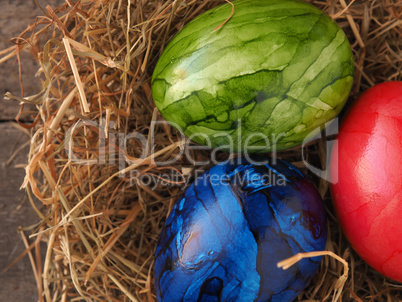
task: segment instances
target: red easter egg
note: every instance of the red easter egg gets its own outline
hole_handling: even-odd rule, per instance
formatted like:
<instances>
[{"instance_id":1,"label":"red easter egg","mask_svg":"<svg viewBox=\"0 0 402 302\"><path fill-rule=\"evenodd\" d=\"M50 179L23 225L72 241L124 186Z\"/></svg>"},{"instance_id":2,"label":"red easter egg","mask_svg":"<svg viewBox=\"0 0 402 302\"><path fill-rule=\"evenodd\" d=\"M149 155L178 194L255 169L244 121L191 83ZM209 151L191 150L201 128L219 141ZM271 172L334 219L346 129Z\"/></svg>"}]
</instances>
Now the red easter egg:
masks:
<instances>
[{"instance_id":1,"label":"red easter egg","mask_svg":"<svg viewBox=\"0 0 402 302\"><path fill-rule=\"evenodd\" d=\"M402 282L402 82L395 81L382 83L371 88L361 95L349 112L341 125L337 141L334 146L331 159L331 184L334 206L339 220L346 237L356 252L372 267L389 278Z\"/></svg>"}]
</instances>

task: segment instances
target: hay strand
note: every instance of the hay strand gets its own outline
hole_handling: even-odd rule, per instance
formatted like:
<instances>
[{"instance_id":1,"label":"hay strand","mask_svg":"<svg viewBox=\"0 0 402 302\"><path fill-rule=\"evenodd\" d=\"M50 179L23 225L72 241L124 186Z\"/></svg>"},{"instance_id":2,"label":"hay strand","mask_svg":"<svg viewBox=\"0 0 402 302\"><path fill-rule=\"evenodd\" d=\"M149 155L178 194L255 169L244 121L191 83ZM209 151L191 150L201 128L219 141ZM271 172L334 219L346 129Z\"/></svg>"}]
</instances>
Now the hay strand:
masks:
<instances>
[{"instance_id":1,"label":"hay strand","mask_svg":"<svg viewBox=\"0 0 402 302\"><path fill-rule=\"evenodd\" d=\"M82 108L83 106L83 111L86 113L90 112L83 85L79 76L79 73L73 56L69 40L67 38L63 38L63 42L65 46L67 56L69 60L73 72L74 78L79 92Z\"/></svg>"}]
</instances>

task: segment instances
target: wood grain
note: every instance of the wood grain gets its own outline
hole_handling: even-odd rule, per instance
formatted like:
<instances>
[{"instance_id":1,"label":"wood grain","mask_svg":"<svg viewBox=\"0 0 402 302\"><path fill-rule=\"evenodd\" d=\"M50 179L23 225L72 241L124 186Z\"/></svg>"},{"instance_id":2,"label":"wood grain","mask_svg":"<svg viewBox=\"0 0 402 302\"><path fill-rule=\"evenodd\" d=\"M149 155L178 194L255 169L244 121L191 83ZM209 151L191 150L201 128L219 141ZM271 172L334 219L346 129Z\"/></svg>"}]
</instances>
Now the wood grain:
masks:
<instances>
[{"instance_id":1,"label":"wood grain","mask_svg":"<svg viewBox=\"0 0 402 302\"><path fill-rule=\"evenodd\" d=\"M35 17L43 14L33 0L0 0L0 50L3 50L14 45L11 40L16 37L32 23L35 21ZM3 96L5 92L11 92L13 95L21 97L22 95L19 76L19 67L16 58L12 58L0 65L0 92ZM40 81L35 75L39 67L39 65L28 51L23 51L21 54L21 69L22 81L24 89L24 97L35 94L40 91ZM0 97L0 120L13 120L17 114L19 109L19 102L6 100ZM65 1L60 0L39 0L38 3L44 8L49 4L53 9ZM30 120L30 115L21 116L23 120ZM33 108L33 106L25 106L27 111Z\"/></svg>"},{"instance_id":2,"label":"wood grain","mask_svg":"<svg viewBox=\"0 0 402 302\"><path fill-rule=\"evenodd\" d=\"M37 289L33 273L29 259L26 256L7 272L2 272L8 265L22 253L25 249L21 236L18 232L18 226L26 227L37 223L39 220L36 214L32 209L23 192L19 190L24 176L23 168L16 168L16 166L23 164L27 162L27 148L23 149L8 166L6 164L12 154L14 149L24 144L27 140L27 136L20 131L13 127L8 123L0 123L0 193L0 279L0 301L38 301Z\"/></svg>"},{"instance_id":3,"label":"wood grain","mask_svg":"<svg viewBox=\"0 0 402 302\"><path fill-rule=\"evenodd\" d=\"M27 162L28 147L24 147L9 165L5 165L14 151L28 140L27 136L7 122L14 119L19 109L18 102L4 100L1 96L0 101L0 285L0 302L26 302L39 300L37 287L30 261L26 256L6 272L2 271L25 250L24 244L18 231L19 226L28 227L38 222L38 217L25 197L25 192L19 190L24 176L24 169L20 166ZM32 0L2 0L0 10L0 51L13 45L9 40L16 36L34 21L36 15L44 15ZM17 96L21 96L18 67L16 59L11 59L0 65L0 92L4 93L8 91ZM38 69L38 65L32 58L31 54L27 52L22 52L22 76L25 97L39 92L39 79L33 77ZM44 7L49 4L54 8L65 1L62 0L39 0L38 2ZM25 115L24 120L30 120L29 115ZM30 230L24 233L29 236ZM46 248L43 244L42 251Z\"/></svg>"},{"instance_id":4,"label":"wood grain","mask_svg":"<svg viewBox=\"0 0 402 302\"><path fill-rule=\"evenodd\" d=\"M0 51L14 45L10 40L15 37L31 23L34 21L35 16L41 12L36 6L33 1L26 1L19 0L15 1L2 1L0 13ZM19 67L15 58L12 58L0 65L1 93L11 92L14 95L21 96L19 76ZM22 51L21 58L24 62L22 65L22 77L24 88L24 96L32 95L37 92L39 88L39 81L33 77L38 69L38 64L32 58L31 54ZM10 101L0 98L0 115L1 119L10 120L15 118L19 108L19 103L15 101Z\"/></svg>"}]
</instances>

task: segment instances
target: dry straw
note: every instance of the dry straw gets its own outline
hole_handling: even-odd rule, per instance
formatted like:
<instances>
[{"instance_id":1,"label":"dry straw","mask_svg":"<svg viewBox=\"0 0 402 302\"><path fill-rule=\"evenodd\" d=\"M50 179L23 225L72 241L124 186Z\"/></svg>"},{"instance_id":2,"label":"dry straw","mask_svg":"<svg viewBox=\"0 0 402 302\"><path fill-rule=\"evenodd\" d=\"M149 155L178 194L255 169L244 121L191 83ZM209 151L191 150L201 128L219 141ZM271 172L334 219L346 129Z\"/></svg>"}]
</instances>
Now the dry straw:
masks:
<instances>
[{"instance_id":1,"label":"dry straw","mask_svg":"<svg viewBox=\"0 0 402 302\"><path fill-rule=\"evenodd\" d=\"M167 161L177 157L186 142L175 130L165 124L153 124L161 119L152 100L150 81L154 65L169 40L190 20L204 11L226 1L187 0L166 1L116 0L66 0L62 6L56 8L42 7L44 16L38 18L14 41L15 45L1 52L0 63L15 56L20 64L20 51L29 51L41 66L37 73L43 88L37 95L21 98L7 94L8 98L22 102L17 120L25 114L23 103L34 103L37 109L31 125L22 124L31 134L29 157L23 186L41 222L31 236L32 244L23 235L27 250L33 266L41 301L154 301L153 274L153 255L159 232L170 209L182 190L184 180L193 177L195 167L182 156L168 166L157 166L156 161ZM363 1L325 0L309 1L332 16L346 33L352 45L356 68L355 81L348 107L357 95L374 84L391 80L402 80L402 2L395 0L369 0ZM312 301L401 301L401 287L370 269L349 247L341 233L332 209L328 183L309 172L302 161L300 147L278 154L303 169L312 177L325 201L330 231L327 250L332 257L324 257L320 269L307 289L299 296L299 300ZM304 149L304 155L310 163L323 169L326 162L326 137L312 143ZM175 175L177 180L157 184L154 188L136 180L150 176L163 178L164 174ZM210 151L189 152L193 158L201 161L209 159ZM124 136L135 132L145 135L146 145L133 138L124 141ZM46 258L41 260L39 241L47 243ZM219 158L225 159L228 154L218 153Z\"/></svg>"}]
</instances>

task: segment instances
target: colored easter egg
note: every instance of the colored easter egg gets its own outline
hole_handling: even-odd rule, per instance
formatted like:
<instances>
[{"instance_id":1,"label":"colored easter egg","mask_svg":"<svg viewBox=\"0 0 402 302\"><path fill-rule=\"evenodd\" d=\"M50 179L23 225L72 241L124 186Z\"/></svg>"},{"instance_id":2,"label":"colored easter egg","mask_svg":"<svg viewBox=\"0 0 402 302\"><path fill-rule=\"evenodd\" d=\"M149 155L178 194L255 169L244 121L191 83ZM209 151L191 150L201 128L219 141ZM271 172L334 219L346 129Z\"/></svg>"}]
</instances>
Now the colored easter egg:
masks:
<instances>
[{"instance_id":1,"label":"colored easter egg","mask_svg":"<svg viewBox=\"0 0 402 302\"><path fill-rule=\"evenodd\" d=\"M160 235L156 251L155 268L155 284L158 301L278 301L282 302L291 301L308 285L320 263L320 257L304 259L286 270L277 267L278 262L301 252L324 250L327 236L325 212L321 198L313 184L296 168L287 162L280 160L273 162L250 162L243 158L225 162L214 166L197 179L178 200L171 212Z\"/></svg>"},{"instance_id":2,"label":"colored easter egg","mask_svg":"<svg viewBox=\"0 0 402 302\"><path fill-rule=\"evenodd\" d=\"M354 249L365 261L375 269L390 278L402 282L402 82L385 82L372 87L359 97L341 125L338 138L335 144L331 162L331 172L333 200L338 217L347 238Z\"/></svg>"},{"instance_id":3,"label":"colored easter egg","mask_svg":"<svg viewBox=\"0 0 402 302\"><path fill-rule=\"evenodd\" d=\"M206 12L188 23L171 41L161 55L154 70L152 80L152 92L155 103L164 118L195 142L214 148L232 152L246 151L255 152L286 149L301 144L306 137L339 113L347 100L353 80L354 68L353 57L350 45L344 33L330 17L314 6L299 0L238 0L234 2L234 15L219 30L213 30L230 16L232 7L227 3Z\"/></svg>"}]
</instances>

